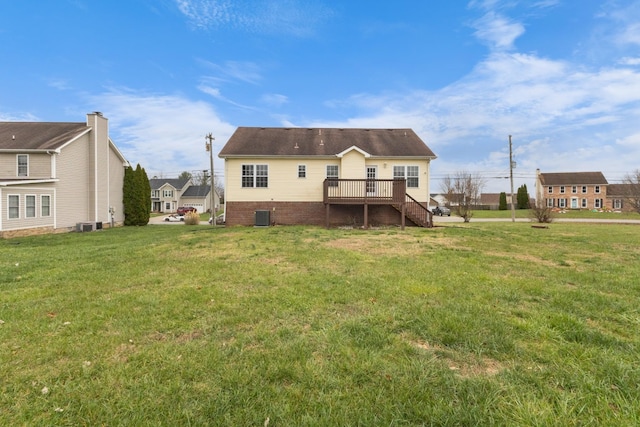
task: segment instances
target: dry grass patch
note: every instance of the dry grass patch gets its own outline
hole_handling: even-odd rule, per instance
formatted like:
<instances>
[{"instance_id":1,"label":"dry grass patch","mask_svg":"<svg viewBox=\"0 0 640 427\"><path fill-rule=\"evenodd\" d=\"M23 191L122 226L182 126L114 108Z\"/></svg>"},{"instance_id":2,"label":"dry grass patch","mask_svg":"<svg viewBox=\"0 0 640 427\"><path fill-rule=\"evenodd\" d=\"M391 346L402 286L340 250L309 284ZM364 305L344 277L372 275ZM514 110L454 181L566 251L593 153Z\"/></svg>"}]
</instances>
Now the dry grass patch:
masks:
<instances>
[{"instance_id":1,"label":"dry grass patch","mask_svg":"<svg viewBox=\"0 0 640 427\"><path fill-rule=\"evenodd\" d=\"M494 376L506 369L502 363L488 357L478 357L468 354L463 355L460 353L439 345L430 343L417 339L412 339L403 334L402 338L413 347L431 355L437 360L441 361L445 365L458 376L462 378L473 378L483 376Z\"/></svg>"}]
</instances>

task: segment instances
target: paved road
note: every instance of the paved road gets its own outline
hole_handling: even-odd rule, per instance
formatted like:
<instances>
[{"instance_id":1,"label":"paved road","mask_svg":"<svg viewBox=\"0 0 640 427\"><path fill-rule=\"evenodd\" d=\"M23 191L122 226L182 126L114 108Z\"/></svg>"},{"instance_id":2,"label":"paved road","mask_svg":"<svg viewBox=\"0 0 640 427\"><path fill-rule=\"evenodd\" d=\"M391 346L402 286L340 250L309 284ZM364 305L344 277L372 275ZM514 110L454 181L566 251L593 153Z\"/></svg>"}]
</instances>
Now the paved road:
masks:
<instances>
[{"instance_id":1,"label":"paved road","mask_svg":"<svg viewBox=\"0 0 640 427\"><path fill-rule=\"evenodd\" d=\"M173 225L184 225L184 222L168 222L164 221L165 216L167 215L164 215L160 216L151 217L148 224L154 224ZM200 225L209 225L207 221L200 221Z\"/></svg>"}]
</instances>

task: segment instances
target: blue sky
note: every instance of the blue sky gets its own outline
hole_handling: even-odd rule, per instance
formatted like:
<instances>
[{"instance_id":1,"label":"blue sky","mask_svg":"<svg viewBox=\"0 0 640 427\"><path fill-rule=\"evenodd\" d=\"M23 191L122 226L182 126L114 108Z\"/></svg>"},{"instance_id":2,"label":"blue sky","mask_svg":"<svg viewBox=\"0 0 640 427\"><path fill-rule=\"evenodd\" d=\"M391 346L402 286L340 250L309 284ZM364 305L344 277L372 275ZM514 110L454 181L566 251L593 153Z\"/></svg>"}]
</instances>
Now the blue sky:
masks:
<instances>
[{"instance_id":1,"label":"blue sky","mask_svg":"<svg viewBox=\"0 0 640 427\"><path fill-rule=\"evenodd\" d=\"M533 194L535 171L602 171L612 184L640 166L640 1L622 0L440 0L348 1L326 0L22 0L0 0L0 120L41 121L83 121L87 112L100 111L110 120L111 137L132 164L140 163L150 175L170 177L210 167L204 136L212 132L217 154L237 126L413 128L439 157L432 164L432 192L440 191L441 177L464 170L486 178L485 192L509 191L508 135L513 137L515 187L525 183ZM215 158L217 172L222 171L222 160Z\"/></svg>"}]
</instances>

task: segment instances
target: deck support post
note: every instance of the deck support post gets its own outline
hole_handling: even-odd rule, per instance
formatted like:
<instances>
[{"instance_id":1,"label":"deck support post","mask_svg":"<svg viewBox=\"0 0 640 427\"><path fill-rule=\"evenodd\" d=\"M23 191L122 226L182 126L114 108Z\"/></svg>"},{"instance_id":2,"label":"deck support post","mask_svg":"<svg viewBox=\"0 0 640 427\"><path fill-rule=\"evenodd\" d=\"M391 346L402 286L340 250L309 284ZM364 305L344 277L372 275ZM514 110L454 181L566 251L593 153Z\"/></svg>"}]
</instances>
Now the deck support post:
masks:
<instances>
[{"instance_id":1,"label":"deck support post","mask_svg":"<svg viewBox=\"0 0 640 427\"><path fill-rule=\"evenodd\" d=\"M370 228L368 226L368 205L366 202L364 205L364 228L366 229Z\"/></svg>"},{"instance_id":2,"label":"deck support post","mask_svg":"<svg viewBox=\"0 0 640 427\"><path fill-rule=\"evenodd\" d=\"M405 228L406 209L406 203L402 203L401 221L401 230L404 230Z\"/></svg>"},{"instance_id":3,"label":"deck support post","mask_svg":"<svg viewBox=\"0 0 640 427\"><path fill-rule=\"evenodd\" d=\"M329 229L330 227L330 205L331 204L327 203L325 205L325 221L326 229Z\"/></svg>"}]
</instances>

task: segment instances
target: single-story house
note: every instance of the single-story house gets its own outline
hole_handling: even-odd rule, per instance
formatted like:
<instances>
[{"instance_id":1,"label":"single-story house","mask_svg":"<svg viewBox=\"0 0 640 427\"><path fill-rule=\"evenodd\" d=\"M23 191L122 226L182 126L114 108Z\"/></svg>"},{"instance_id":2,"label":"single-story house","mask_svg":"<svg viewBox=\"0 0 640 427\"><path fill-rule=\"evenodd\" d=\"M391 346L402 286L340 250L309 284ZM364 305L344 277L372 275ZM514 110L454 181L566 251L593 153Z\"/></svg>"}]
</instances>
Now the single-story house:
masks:
<instances>
[{"instance_id":1,"label":"single-story house","mask_svg":"<svg viewBox=\"0 0 640 427\"><path fill-rule=\"evenodd\" d=\"M0 236L5 237L66 231L97 229L124 223L123 194L124 170L130 165L109 137L108 121L101 113L95 112L87 115L87 122L0 122Z\"/></svg>"},{"instance_id":2,"label":"single-story house","mask_svg":"<svg viewBox=\"0 0 640 427\"><path fill-rule=\"evenodd\" d=\"M240 127L235 131L219 154L225 163L225 217L227 226L284 224L351 225L367 227L371 224L386 225L390 224L432 226L432 216L429 209L430 162L437 157L412 129L288 128Z\"/></svg>"}]
</instances>

